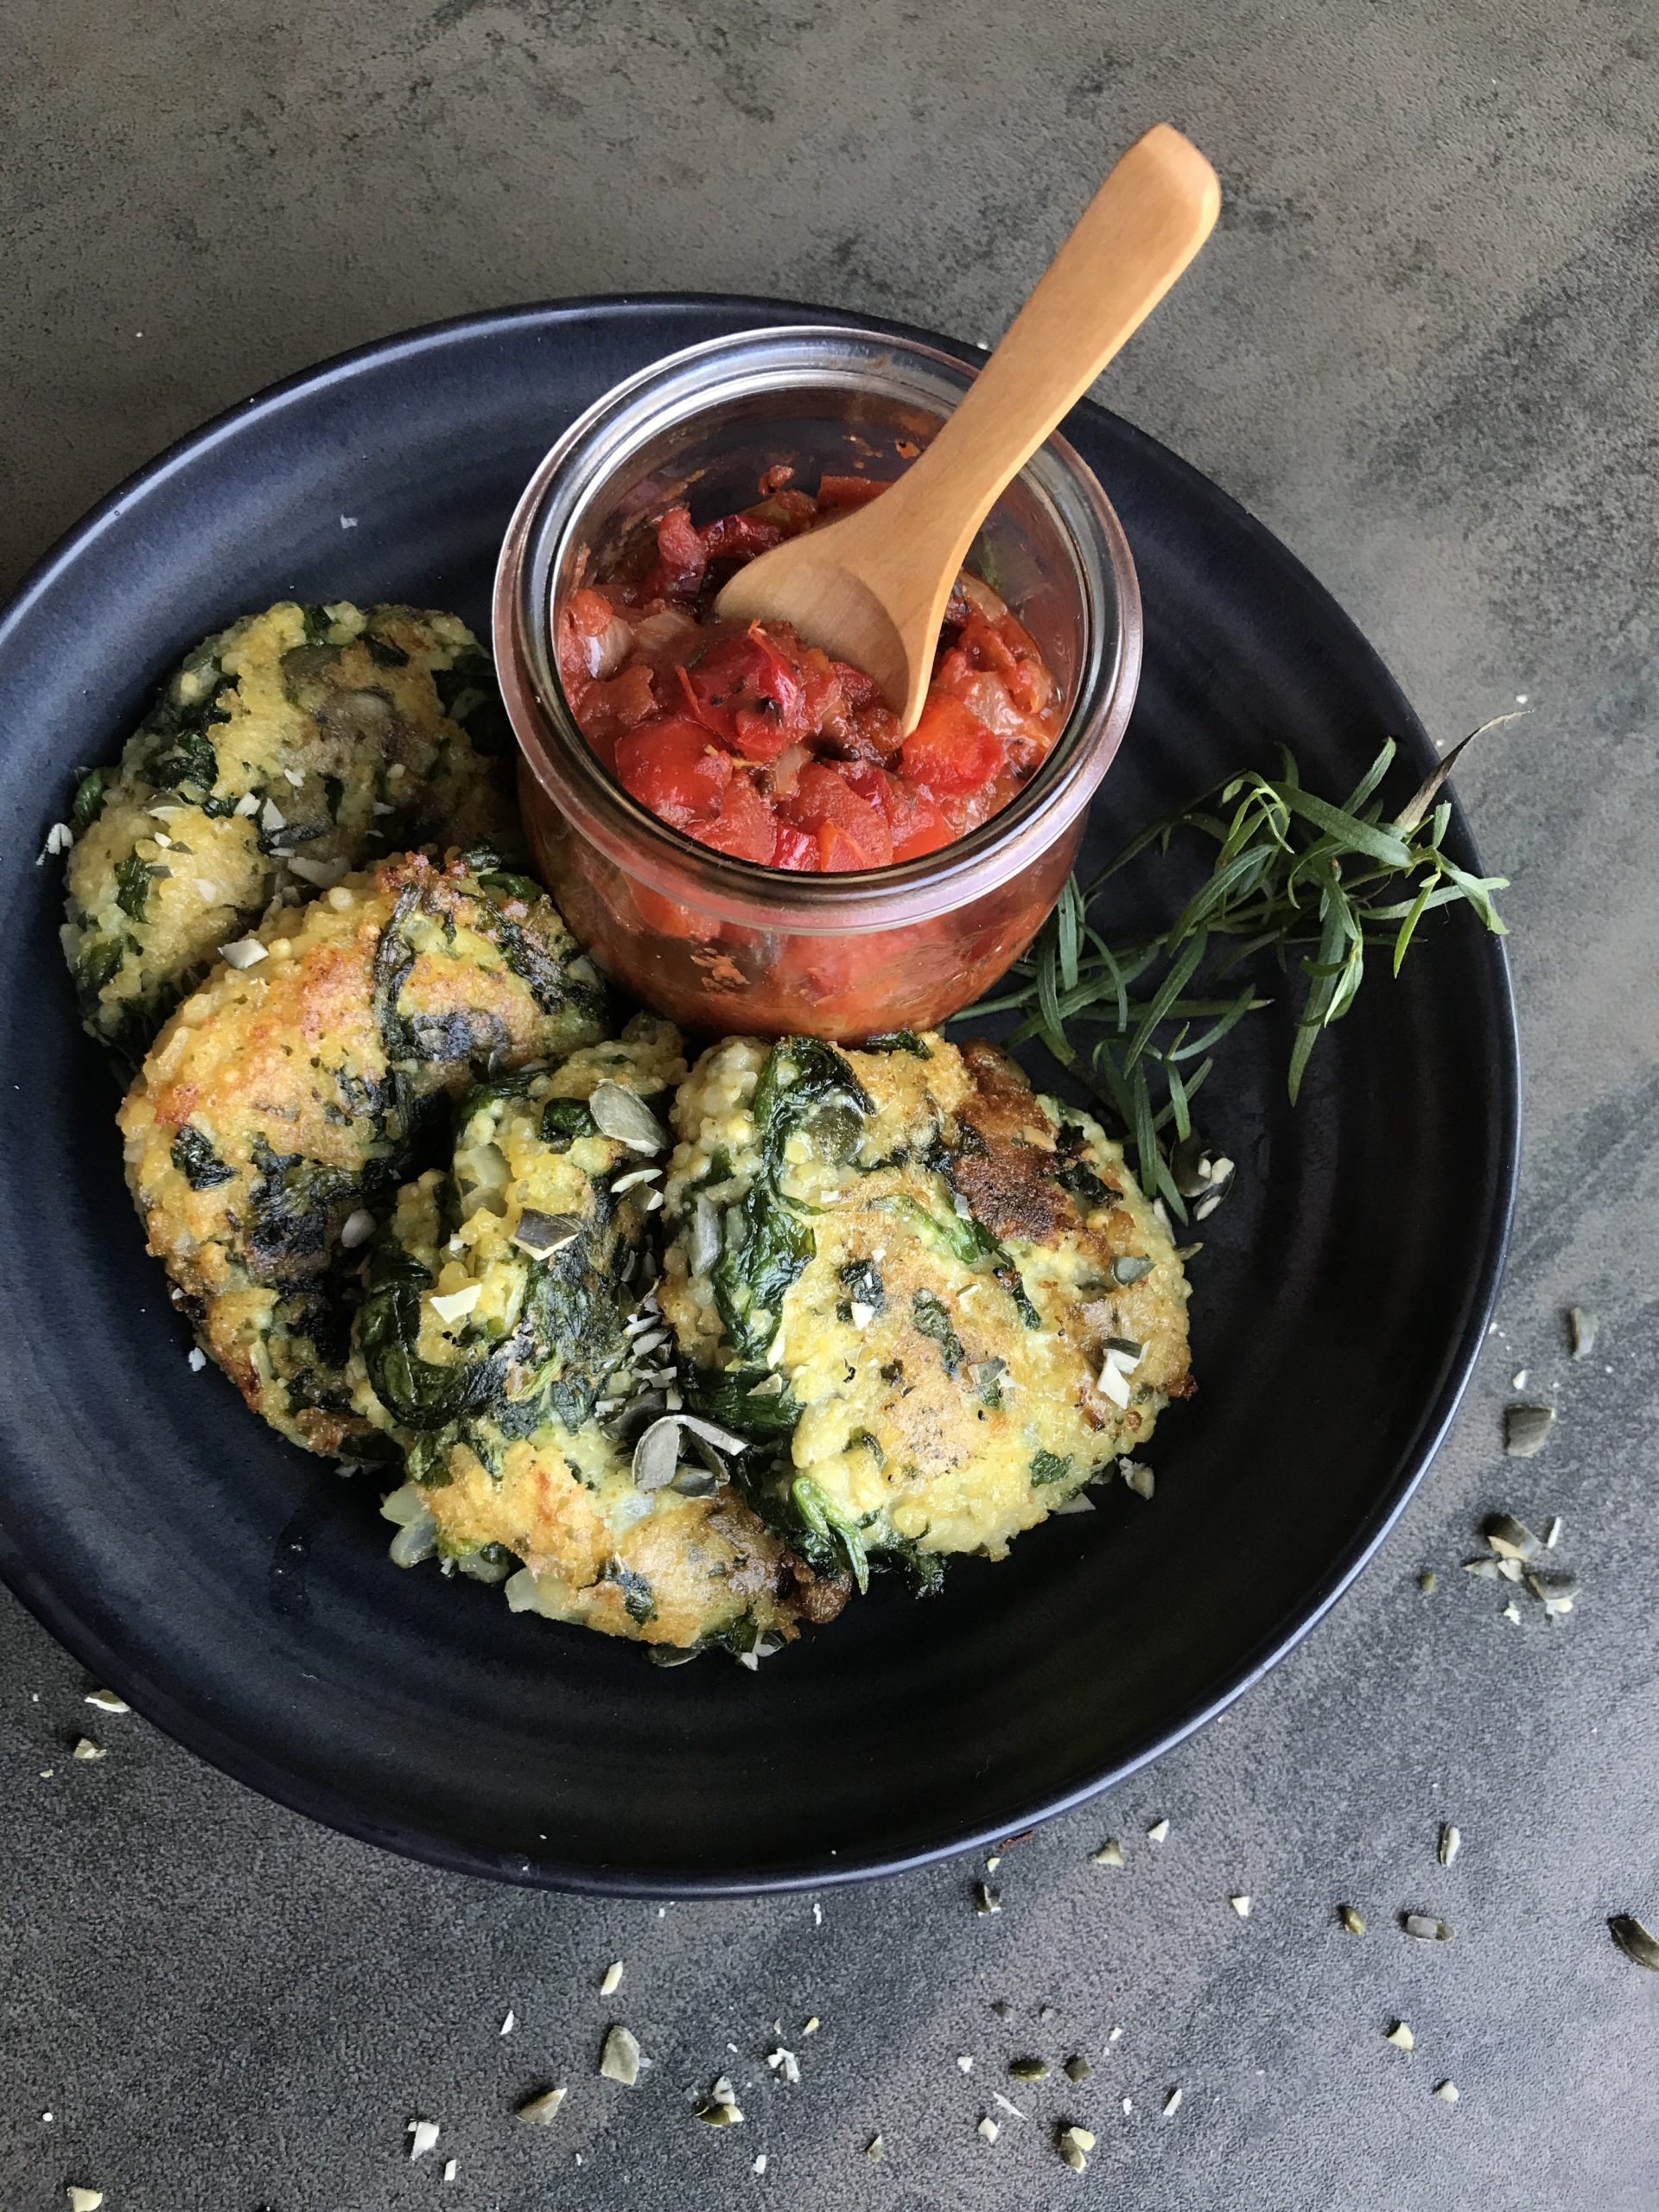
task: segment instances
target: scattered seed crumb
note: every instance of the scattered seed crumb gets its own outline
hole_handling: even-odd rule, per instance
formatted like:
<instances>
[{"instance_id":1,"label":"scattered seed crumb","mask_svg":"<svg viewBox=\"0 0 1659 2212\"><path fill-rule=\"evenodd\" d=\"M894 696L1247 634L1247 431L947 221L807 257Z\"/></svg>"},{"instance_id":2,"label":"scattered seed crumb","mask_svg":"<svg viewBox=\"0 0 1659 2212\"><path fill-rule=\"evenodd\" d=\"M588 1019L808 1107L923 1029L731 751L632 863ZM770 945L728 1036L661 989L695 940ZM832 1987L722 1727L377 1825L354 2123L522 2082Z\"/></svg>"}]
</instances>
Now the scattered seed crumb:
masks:
<instances>
[{"instance_id":1,"label":"scattered seed crumb","mask_svg":"<svg viewBox=\"0 0 1659 2212\"><path fill-rule=\"evenodd\" d=\"M99 1688L86 1694L84 1701L105 1713L119 1715L130 1713L131 1708L119 1695L108 1688Z\"/></svg>"},{"instance_id":2,"label":"scattered seed crumb","mask_svg":"<svg viewBox=\"0 0 1659 2212\"><path fill-rule=\"evenodd\" d=\"M815 1926L821 1926L823 1923L823 1910L820 1904L814 1902L811 1909Z\"/></svg>"},{"instance_id":3,"label":"scattered seed crumb","mask_svg":"<svg viewBox=\"0 0 1659 2212\"><path fill-rule=\"evenodd\" d=\"M1534 1404L1516 1404L1505 1408L1503 1419L1504 1450L1509 1456L1531 1458L1541 1451L1557 1417L1553 1408Z\"/></svg>"},{"instance_id":4,"label":"scattered seed crumb","mask_svg":"<svg viewBox=\"0 0 1659 2212\"><path fill-rule=\"evenodd\" d=\"M71 2184L67 2187L66 2195L72 2212L98 2212L105 2201L104 2193L100 2190Z\"/></svg>"},{"instance_id":5,"label":"scattered seed crumb","mask_svg":"<svg viewBox=\"0 0 1659 2212\"><path fill-rule=\"evenodd\" d=\"M406 2133L410 2138L409 2158L412 2163L435 2149L440 2135L439 2125L426 2120L414 2119L407 2123Z\"/></svg>"},{"instance_id":6,"label":"scattered seed crumb","mask_svg":"<svg viewBox=\"0 0 1659 2212\"><path fill-rule=\"evenodd\" d=\"M624 1977L624 1964L620 1961L614 1961L606 1968L599 1986L599 1993L602 1996L611 1996L620 1986Z\"/></svg>"},{"instance_id":7,"label":"scattered seed crumb","mask_svg":"<svg viewBox=\"0 0 1659 2212\"><path fill-rule=\"evenodd\" d=\"M1161 1817L1147 1828L1147 1835L1149 1842L1160 1845L1166 1838L1170 1831L1170 1823L1167 1818Z\"/></svg>"},{"instance_id":8,"label":"scattered seed crumb","mask_svg":"<svg viewBox=\"0 0 1659 2212\"><path fill-rule=\"evenodd\" d=\"M1434 1917L1411 1912L1405 1912L1401 1915L1401 1924L1405 1934L1420 1939L1444 1942L1453 1940L1454 1931L1447 1923Z\"/></svg>"},{"instance_id":9,"label":"scattered seed crumb","mask_svg":"<svg viewBox=\"0 0 1659 2212\"><path fill-rule=\"evenodd\" d=\"M1450 1866L1457 1858L1461 1847L1462 1840L1460 1830L1454 1824L1443 1822L1440 1825L1438 1845L1438 1859L1442 1866Z\"/></svg>"},{"instance_id":10,"label":"scattered seed crumb","mask_svg":"<svg viewBox=\"0 0 1659 2212\"><path fill-rule=\"evenodd\" d=\"M804 2024L803 2035L809 2035L817 2032L821 2025L821 2021L818 2016L810 2016Z\"/></svg>"},{"instance_id":11,"label":"scattered seed crumb","mask_svg":"<svg viewBox=\"0 0 1659 2212\"><path fill-rule=\"evenodd\" d=\"M1065 2060L1063 2069L1068 2078L1075 2083L1088 2078L1092 2070L1089 2062L1082 2054L1074 2054Z\"/></svg>"},{"instance_id":12,"label":"scattered seed crumb","mask_svg":"<svg viewBox=\"0 0 1659 2212\"><path fill-rule=\"evenodd\" d=\"M442 2179L445 2183L453 2183L458 2177L459 2163L457 2158L452 2158L446 2161L442 2170Z\"/></svg>"},{"instance_id":13,"label":"scattered seed crumb","mask_svg":"<svg viewBox=\"0 0 1659 2212\"><path fill-rule=\"evenodd\" d=\"M1126 2096L1122 2101L1122 2110L1126 2117L1133 2115L1133 2099Z\"/></svg>"},{"instance_id":14,"label":"scattered seed crumb","mask_svg":"<svg viewBox=\"0 0 1659 2212\"><path fill-rule=\"evenodd\" d=\"M1443 2102L1454 2105L1459 2100L1459 2092L1454 2082L1448 2078L1437 2084L1433 2092L1434 2097Z\"/></svg>"},{"instance_id":15,"label":"scattered seed crumb","mask_svg":"<svg viewBox=\"0 0 1659 2212\"><path fill-rule=\"evenodd\" d=\"M55 1770L48 1767L48 1769L40 1770L40 1778L44 1779L53 1778Z\"/></svg>"},{"instance_id":16,"label":"scattered seed crumb","mask_svg":"<svg viewBox=\"0 0 1659 2212\"><path fill-rule=\"evenodd\" d=\"M766 2064L785 2082L791 2085L798 2085L801 2079L800 2068L795 2053L780 2044L767 2056Z\"/></svg>"},{"instance_id":17,"label":"scattered seed crumb","mask_svg":"<svg viewBox=\"0 0 1659 2212\"><path fill-rule=\"evenodd\" d=\"M865 2155L872 2162L879 2162L882 2159L884 2147L883 2139L880 2134L877 2133L867 2143Z\"/></svg>"},{"instance_id":18,"label":"scattered seed crumb","mask_svg":"<svg viewBox=\"0 0 1659 2212\"><path fill-rule=\"evenodd\" d=\"M1001 2093L994 2093L993 2101L999 2107L1013 2117L1022 2120L1028 2117L1024 2111Z\"/></svg>"},{"instance_id":19,"label":"scattered seed crumb","mask_svg":"<svg viewBox=\"0 0 1659 2212\"><path fill-rule=\"evenodd\" d=\"M1058 2131L1057 2144L1059 2155L1070 2170L1080 2174L1087 2170L1088 2154L1095 2146L1096 2138L1090 2130L1071 2125Z\"/></svg>"},{"instance_id":20,"label":"scattered seed crumb","mask_svg":"<svg viewBox=\"0 0 1659 2212\"><path fill-rule=\"evenodd\" d=\"M599 2070L601 2075L631 2088L636 2085L644 2064L638 2040L628 2028L619 2024L608 2029L602 2048Z\"/></svg>"},{"instance_id":21,"label":"scattered seed crumb","mask_svg":"<svg viewBox=\"0 0 1659 2212\"><path fill-rule=\"evenodd\" d=\"M966 2075L972 2071L974 2064L973 2056L965 2054L958 2056L956 2062L960 2071Z\"/></svg>"},{"instance_id":22,"label":"scattered seed crumb","mask_svg":"<svg viewBox=\"0 0 1659 2212\"><path fill-rule=\"evenodd\" d=\"M1229 1902L1236 1915L1242 1919L1248 1919L1252 1910L1253 1899L1249 1894L1236 1894L1230 1897Z\"/></svg>"},{"instance_id":23,"label":"scattered seed crumb","mask_svg":"<svg viewBox=\"0 0 1659 2212\"><path fill-rule=\"evenodd\" d=\"M1560 1515L1552 1517L1544 1533L1543 1541L1545 1547L1552 1549L1557 1548L1563 1527L1563 1522Z\"/></svg>"},{"instance_id":24,"label":"scattered seed crumb","mask_svg":"<svg viewBox=\"0 0 1659 2212\"><path fill-rule=\"evenodd\" d=\"M1611 1916L1608 1923L1609 1930L1620 1950L1634 1963L1651 1970L1659 1971L1659 1940L1634 1916L1621 1914Z\"/></svg>"},{"instance_id":25,"label":"scattered seed crumb","mask_svg":"<svg viewBox=\"0 0 1659 2212\"><path fill-rule=\"evenodd\" d=\"M1418 1587L1426 1594L1432 1593L1437 1586L1438 1577L1434 1569L1427 1568L1420 1573L1417 1578Z\"/></svg>"},{"instance_id":26,"label":"scattered seed crumb","mask_svg":"<svg viewBox=\"0 0 1659 2212\"><path fill-rule=\"evenodd\" d=\"M1162 2107L1164 2117L1172 2116L1179 2109L1183 2099L1183 2091L1179 2086L1171 2089Z\"/></svg>"},{"instance_id":27,"label":"scattered seed crumb","mask_svg":"<svg viewBox=\"0 0 1659 2212\"><path fill-rule=\"evenodd\" d=\"M1120 1843L1116 1839L1109 1838L1091 1855L1094 1864L1122 1868L1126 1863L1125 1856Z\"/></svg>"},{"instance_id":28,"label":"scattered seed crumb","mask_svg":"<svg viewBox=\"0 0 1659 2212\"><path fill-rule=\"evenodd\" d=\"M1002 1908L1001 1893L982 1880L974 1885L975 1908L977 1914L985 1916L1000 1912Z\"/></svg>"},{"instance_id":29,"label":"scattered seed crumb","mask_svg":"<svg viewBox=\"0 0 1659 2212\"><path fill-rule=\"evenodd\" d=\"M999 2124L988 2115L983 2115L979 2121L976 2132L983 2139L988 2142L994 2143L997 2140L1001 2132Z\"/></svg>"},{"instance_id":30,"label":"scattered seed crumb","mask_svg":"<svg viewBox=\"0 0 1659 2212\"><path fill-rule=\"evenodd\" d=\"M1521 1623L1522 1616L1518 1608L1512 1599L1502 1610L1501 1617L1517 1625Z\"/></svg>"},{"instance_id":31,"label":"scattered seed crumb","mask_svg":"<svg viewBox=\"0 0 1659 2212\"><path fill-rule=\"evenodd\" d=\"M1570 1355L1574 1359L1587 1357L1594 1351L1599 1333L1599 1318L1593 1312L1575 1306L1568 1310L1567 1323Z\"/></svg>"},{"instance_id":32,"label":"scattered seed crumb","mask_svg":"<svg viewBox=\"0 0 1659 2212\"><path fill-rule=\"evenodd\" d=\"M1395 2019L1385 2031L1384 2040L1405 2051L1412 2051L1414 2048L1414 2036L1409 2025L1402 2020Z\"/></svg>"},{"instance_id":33,"label":"scattered seed crumb","mask_svg":"<svg viewBox=\"0 0 1659 2212\"><path fill-rule=\"evenodd\" d=\"M766 2172L768 2161L766 2153L760 2153L756 2156L752 2163L752 2172L757 2176L762 2176Z\"/></svg>"},{"instance_id":34,"label":"scattered seed crumb","mask_svg":"<svg viewBox=\"0 0 1659 2212\"><path fill-rule=\"evenodd\" d=\"M1341 1925L1348 1932L1356 1936L1363 1936L1366 1930L1366 1923L1362 1914L1351 1905L1343 1904L1338 1908L1338 1916Z\"/></svg>"},{"instance_id":35,"label":"scattered seed crumb","mask_svg":"<svg viewBox=\"0 0 1659 2212\"><path fill-rule=\"evenodd\" d=\"M551 2125L566 2097L567 2090L563 2085L543 2091L517 2108L515 2116L521 2122L531 2126L545 2126Z\"/></svg>"},{"instance_id":36,"label":"scattered seed crumb","mask_svg":"<svg viewBox=\"0 0 1659 2212\"><path fill-rule=\"evenodd\" d=\"M1056 2009L1052 2005L1046 2003L1039 2007L1038 2017L1040 2022L1049 2023L1058 2017Z\"/></svg>"},{"instance_id":37,"label":"scattered seed crumb","mask_svg":"<svg viewBox=\"0 0 1659 2212\"><path fill-rule=\"evenodd\" d=\"M105 1749L85 1736L78 1739L73 1748L73 1756L76 1760L86 1762L102 1760L106 1755Z\"/></svg>"},{"instance_id":38,"label":"scattered seed crumb","mask_svg":"<svg viewBox=\"0 0 1659 2212\"><path fill-rule=\"evenodd\" d=\"M696 2118L705 2125L721 2127L743 2124L744 2115L736 2104L734 2087L728 2075L721 2074L714 2082L707 2097L700 2102L696 2110Z\"/></svg>"},{"instance_id":39,"label":"scattered seed crumb","mask_svg":"<svg viewBox=\"0 0 1659 2212\"><path fill-rule=\"evenodd\" d=\"M1512 1377L1511 1387L1517 1390L1525 1389L1529 1380L1529 1370L1523 1367L1516 1371Z\"/></svg>"},{"instance_id":40,"label":"scattered seed crumb","mask_svg":"<svg viewBox=\"0 0 1659 2212\"><path fill-rule=\"evenodd\" d=\"M504 2037L510 2035L516 2026L516 2015L512 2010L509 2009L503 2018L499 2031L499 2036Z\"/></svg>"},{"instance_id":41,"label":"scattered seed crumb","mask_svg":"<svg viewBox=\"0 0 1659 2212\"><path fill-rule=\"evenodd\" d=\"M985 1862L987 1872L995 1872L1001 1862L1001 1853L995 1853L988 1856Z\"/></svg>"},{"instance_id":42,"label":"scattered seed crumb","mask_svg":"<svg viewBox=\"0 0 1659 2212\"><path fill-rule=\"evenodd\" d=\"M1108 2045L1115 2045L1121 2038L1124 2031L1121 2025L1115 2025L1110 2031L1108 2037Z\"/></svg>"}]
</instances>

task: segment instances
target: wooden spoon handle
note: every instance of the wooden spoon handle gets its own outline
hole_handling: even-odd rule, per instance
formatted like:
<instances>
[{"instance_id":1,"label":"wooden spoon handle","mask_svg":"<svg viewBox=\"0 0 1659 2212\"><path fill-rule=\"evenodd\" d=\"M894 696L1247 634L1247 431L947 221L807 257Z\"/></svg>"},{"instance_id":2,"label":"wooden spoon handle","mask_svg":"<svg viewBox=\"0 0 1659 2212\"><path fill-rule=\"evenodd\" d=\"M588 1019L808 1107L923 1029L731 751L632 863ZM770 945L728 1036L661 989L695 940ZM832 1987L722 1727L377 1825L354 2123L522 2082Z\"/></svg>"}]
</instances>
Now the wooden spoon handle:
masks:
<instances>
[{"instance_id":1,"label":"wooden spoon handle","mask_svg":"<svg viewBox=\"0 0 1659 2212\"><path fill-rule=\"evenodd\" d=\"M961 403L889 498L906 493L906 529L922 528L942 567L956 568L997 497L1178 279L1209 236L1221 205L1218 180L1204 156L1169 124L1157 124L1137 140L1115 165ZM912 538L907 556L915 562L918 548Z\"/></svg>"}]
</instances>

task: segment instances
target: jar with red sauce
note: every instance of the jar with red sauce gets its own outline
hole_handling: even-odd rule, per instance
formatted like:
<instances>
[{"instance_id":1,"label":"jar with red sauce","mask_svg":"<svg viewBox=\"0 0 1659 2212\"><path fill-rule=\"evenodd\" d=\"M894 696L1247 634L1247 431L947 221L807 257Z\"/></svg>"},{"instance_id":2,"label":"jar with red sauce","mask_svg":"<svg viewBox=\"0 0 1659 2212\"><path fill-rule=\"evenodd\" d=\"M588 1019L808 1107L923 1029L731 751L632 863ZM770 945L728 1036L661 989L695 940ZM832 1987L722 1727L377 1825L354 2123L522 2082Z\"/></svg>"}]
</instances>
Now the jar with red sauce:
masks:
<instances>
[{"instance_id":1,"label":"jar with red sauce","mask_svg":"<svg viewBox=\"0 0 1659 2212\"><path fill-rule=\"evenodd\" d=\"M958 623L973 617L969 661L995 654L997 629L1041 671L1016 696L1039 710L1024 742L1015 731L969 790L936 790L949 748L972 741L973 721L944 696L906 763L902 750L824 760L797 747L779 780L742 756L767 749L753 737L696 744L696 696L678 668L721 648L662 621L628 657L658 661L658 701L619 699L615 718L571 658L575 623L594 633L588 674L605 667L594 582L628 575L634 603L667 609L658 546L714 520L754 508L766 486L844 500L896 476L922 449L966 388L973 372L934 348L860 329L806 327L744 333L671 356L615 388L575 424L538 468L509 527L496 580L493 645L519 749L524 819L541 870L571 926L605 969L652 1006L692 1031L856 1038L936 1025L980 996L1033 940L1076 858L1088 804L1120 741L1133 704L1141 647L1138 588L1122 530L1093 475L1065 441L1052 438L998 502L972 552ZM669 681L687 690L683 765L664 689ZM737 753L741 810L697 780L732 781L721 749ZM945 690L974 697L970 664ZM757 785L775 798L764 820L751 795ZM641 741L617 764L644 707ZM747 696L702 683L705 697Z\"/></svg>"}]
</instances>

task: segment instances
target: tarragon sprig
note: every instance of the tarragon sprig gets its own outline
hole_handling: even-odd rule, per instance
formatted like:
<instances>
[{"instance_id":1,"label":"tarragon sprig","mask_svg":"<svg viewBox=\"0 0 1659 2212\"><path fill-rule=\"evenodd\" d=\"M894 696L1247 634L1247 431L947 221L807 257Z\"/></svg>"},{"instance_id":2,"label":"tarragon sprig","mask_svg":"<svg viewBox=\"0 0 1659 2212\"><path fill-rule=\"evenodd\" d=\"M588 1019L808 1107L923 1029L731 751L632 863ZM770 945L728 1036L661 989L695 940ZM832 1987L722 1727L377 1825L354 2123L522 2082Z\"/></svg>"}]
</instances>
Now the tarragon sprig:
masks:
<instances>
[{"instance_id":1,"label":"tarragon sprig","mask_svg":"<svg viewBox=\"0 0 1659 2212\"><path fill-rule=\"evenodd\" d=\"M1086 886L1072 876L1029 954L1011 971L1007 987L957 1019L1019 1014L1009 1045L1036 1039L1109 1111L1127 1135L1143 1189L1186 1218L1167 1152L1192 1135L1192 1102L1214 1066L1213 1049L1246 1014L1270 1003L1248 982L1234 988L1230 979L1253 956L1271 952L1287 969L1293 948L1309 948L1297 964L1306 982L1287 1072L1294 1104L1319 1037L1351 1008L1364 976L1367 949L1389 948L1396 976L1424 915L1439 906L1468 904L1491 932L1505 933L1492 899L1509 879L1472 875L1442 850L1452 809L1438 795L1466 738L1398 811L1385 818L1380 790L1397 750L1389 739L1340 805L1307 789L1287 748L1276 779L1249 771L1230 778L1141 832ZM1166 852L1179 832L1197 833L1214 847L1210 874L1169 928L1157 935L1112 944L1090 917L1107 880L1151 846Z\"/></svg>"}]
</instances>

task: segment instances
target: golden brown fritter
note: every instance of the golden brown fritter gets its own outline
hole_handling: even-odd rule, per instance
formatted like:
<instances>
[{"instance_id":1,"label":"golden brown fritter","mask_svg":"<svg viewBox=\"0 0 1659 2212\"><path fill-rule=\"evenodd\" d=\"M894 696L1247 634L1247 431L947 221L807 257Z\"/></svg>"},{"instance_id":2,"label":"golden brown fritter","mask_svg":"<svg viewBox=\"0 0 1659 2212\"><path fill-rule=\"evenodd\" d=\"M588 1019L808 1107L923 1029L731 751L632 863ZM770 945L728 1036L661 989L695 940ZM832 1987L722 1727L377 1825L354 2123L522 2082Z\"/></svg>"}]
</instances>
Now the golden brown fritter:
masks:
<instances>
[{"instance_id":1,"label":"golden brown fritter","mask_svg":"<svg viewBox=\"0 0 1659 2212\"><path fill-rule=\"evenodd\" d=\"M86 775L76 793L64 942L88 1030L136 1058L187 987L277 899L301 905L353 868L410 847L488 848L510 861L521 849L499 702L491 664L466 625L452 615L403 607L302 606L286 602L239 620L196 647L171 677L114 766Z\"/></svg>"},{"instance_id":2,"label":"golden brown fritter","mask_svg":"<svg viewBox=\"0 0 1659 2212\"><path fill-rule=\"evenodd\" d=\"M483 874L411 854L332 887L309 908L276 912L260 929L251 965L219 965L178 1010L151 1050L120 1112L129 1180L156 1255L163 1260L206 1346L256 1408L294 1441L334 1453L373 1433L352 1408L344 1369L358 1253L414 1162L425 1114L485 1076L558 1055L601 1038L608 1024L605 992L550 901L523 876Z\"/></svg>"},{"instance_id":3,"label":"golden brown fritter","mask_svg":"<svg viewBox=\"0 0 1659 2212\"><path fill-rule=\"evenodd\" d=\"M696 1436L660 1434L675 1398L666 1329L654 1304L660 1185L669 1140L652 1110L637 1113L632 1138L617 1134L618 1092L662 1111L685 1070L679 1035L668 1023L641 1015L613 1042L581 1050L551 1070L525 1071L479 1089L462 1105L453 1163L407 1185L367 1258L352 1372L355 1408L405 1452L410 1481L386 1503L400 1565L434 1555L484 1580L505 1580L513 1607L677 1650L717 1641L744 1653L792 1635L804 1583L818 1618L827 1593L732 1491L719 1452L695 1458ZM657 1449L634 1447L654 1422Z\"/></svg>"},{"instance_id":4,"label":"golden brown fritter","mask_svg":"<svg viewBox=\"0 0 1659 2212\"><path fill-rule=\"evenodd\" d=\"M895 1559L926 1580L932 1555L967 1550L1002 1557L1010 1541L1144 1444L1163 1405L1190 1390L1184 1276L1165 1228L1126 1170L1121 1152L1086 1116L1032 1092L1016 1065L995 1047L926 1036L895 1050L842 1052L813 1040L727 1040L701 1059L677 1098L663 1302L687 1362L690 1397L730 1427L770 1438L774 1456L755 1503L811 1559Z\"/></svg>"}]
</instances>

